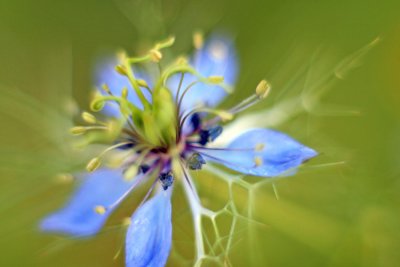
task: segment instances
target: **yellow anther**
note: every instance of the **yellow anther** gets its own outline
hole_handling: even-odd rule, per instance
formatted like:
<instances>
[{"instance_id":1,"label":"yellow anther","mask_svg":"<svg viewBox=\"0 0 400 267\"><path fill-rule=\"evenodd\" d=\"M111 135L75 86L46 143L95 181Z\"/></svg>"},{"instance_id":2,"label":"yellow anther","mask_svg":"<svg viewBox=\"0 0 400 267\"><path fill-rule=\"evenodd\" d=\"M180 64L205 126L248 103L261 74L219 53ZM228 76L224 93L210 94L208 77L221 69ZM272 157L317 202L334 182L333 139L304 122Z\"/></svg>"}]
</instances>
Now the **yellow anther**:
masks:
<instances>
[{"instance_id":1,"label":"yellow anther","mask_svg":"<svg viewBox=\"0 0 400 267\"><path fill-rule=\"evenodd\" d=\"M106 208L105 207L101 205L98 205L94 207L94 211L98 214L102 215L106 212Z\"/></svg>"},{"instance_id":2,"label":"yellow anther","mask_svg":"<svg viewBox=\"0 0 400 267\"><path fill-rule=\"evenodd\" d=\"M186 57L182 56L178 57L176 60L176 64L181 65L187 65L188 61L188 59Z\"/></svg>"},{"instance_id":3,"label":"yellow anther","mask_svg":"<svg viewBox=\"0 0 400 267\"><path fill-rule=\"evenodd\" d=\"M131 218L129 217L125 217L122 221L122 225L125 226L129 226L131 223Z\"/></svg>"},{"instance_id":4,"label":"yellow anther","mask_svg":"<svg viewBox=\"0 0 400 267\"><path fill-rule=\"evenodd\" d=\"M107 84L103 84L102 87L102 88L106 93L111 94L111 91Z\"/></svg>"},{"instance_id":5,"label":"yellow anther","mask_svg":"<svg viewBox=\"0 0 400 267\"><path fill-rule=\"evenodd\" d=\"M121 65L117 65L116 67L115 65L115 70L120 74L122 75L127 76L127 72L126 67Z\"/></svg>"},{"instance_id":6,"label":"yellow anther","mask_svg":"<svg viewBox=\"0 0 400 267\"><path fill-rule=\"evenodd\" d=\"M82 126L75 126L77 127L73 127L70 129L70 133L74 135L79 135L84 134L87 130L87 128Z\"/></svg>"},{"instance_id":7,"label":"yellow anther","mask_svg":"<svg viewBox=\"0 0 400 267\"><path fill-rule=\"evenodd\" d=\"M159 62L162 58L162 54L159 50L155 49L153 49L149 51L150 57L151 55L151 60L155 62Z\"/></svg>"},{"instance_id":8,"label":"yellow anther","mask_svg":"<svg viewBox=\"0 0 400 267\"><path fill-rule=\"evenodd\" d=\"M127 168L123 175L124 176L124 180L126 181L130 181L137 175L139 170L139 166L136 164L131 165L129 168Z\"/></svg>"},{"instance_id":9,"label":"yellow anther","mask_svg":"<svg viewBox=\"0 0 400 267\"><path fill-rule=\"evenodd\" d=\"M201 49L203 47L204 41L203 34L200 32L195 32L193 35L193 44L196 49Z\"/></svg>"},{"instance_id":10,"label":"yellow anther","mask_svg":"<svg viewBox=\"0 0 400 267\"><path fill-rule=\"evenodd\" d=\"M263 161L261 157L255 157L254 160L254 162L257 167L262 165L263 163Z\"/></svg>"},{"instance_id":11,"label":"yellow anther","mask_svg":"<svg viewBox=\"0 0 400 267\"><path fill-rule=\"evenodd\" d=\"M126 99L128 95L128 90L125 86L122 90L121 94L122 98Z\"/></svg>"},{"instance_id":12,"label":"yellow anther","mask_svg":"<svg viewBox=\"0 0 400 267\"><path fill-rule=\"evenodd\" d=\"M255 150L255 151L259 151L257 152L264 150L265 146L265 144L261 143L257 144L256 143Z\"/></svg>"},{"instance_id":13,"label":"yellow anther","mask_svg":"<svg viewBox=\"0 0 400 267\"><path fill-rule=\"evenodd\" d=\"M175 37L173 36L169 36L171 37L167 37L169 38L165 40L156 44L154 47L154 49L158 50L164 48L169 47L173 45L175 41Z\"/></svg>"},{"instance_id":14,"label":"yellow anther","mask_svg":"<svg viewBox=\"0 0 400 267\"><path fill-rule=\"evenodd\" d=\"M82 115L82 119L86 122L90 124L95 124L97 121L96 117L93 115L87 112L83 112Z\"/></svg>"},{"instance_id":15,"label":"yellow anther","mask_svg":"<svg viewBox=\"0 0 400 267\"><path fill-rule=\"evenodd\" d=\"M99 158L98 157L94 157L96 158L91 159L87 165L86 167L87 171L92 172L96 170L101 164L101 162Z\"/></svg>"},{"instance_id":16,"label":"yellow anther","mask_svg":"<svg viewBox=\"0 0 400 267\"><path fill-rule=\"evenodd\" d=\"M226 111L218 111L217 113L220 118L221 116L222 121L227 121L232 120L234 116L233 114Z\"/></svg>"},{"instance_id":17,"label":"yellow anther","mask_svg":"<svg viewBox=\"0 0 400 267\"><path fill-rule=\"evenodd\" d=\"M140 87L148 87L148 85L146 81L142 79L138 79L137 82Z\"/></svg>"},{"instance_id":18,"label":"yellow anther","mask_svg":"<svg viewBox=\"0 0 400 267\"><path fill-rule=\"evenodd\" d=\"M209 82L215 84L219 84L223 82L224 81L224 77L223 76L213 75L211 76L209 76L208 79Z\"/></svg>"},{"instance_id":19,"label":"yellow anther","mask_svg":"<svg viewBox=\"0 0 400 267\"><path fill-rule=\"evenodd\" d=\"M271 87L269 83L265 80L263 80L257 85L256 90L256 95L261 99L265 99L268 95L270 91Z\"/></svg>"}]
</instances>

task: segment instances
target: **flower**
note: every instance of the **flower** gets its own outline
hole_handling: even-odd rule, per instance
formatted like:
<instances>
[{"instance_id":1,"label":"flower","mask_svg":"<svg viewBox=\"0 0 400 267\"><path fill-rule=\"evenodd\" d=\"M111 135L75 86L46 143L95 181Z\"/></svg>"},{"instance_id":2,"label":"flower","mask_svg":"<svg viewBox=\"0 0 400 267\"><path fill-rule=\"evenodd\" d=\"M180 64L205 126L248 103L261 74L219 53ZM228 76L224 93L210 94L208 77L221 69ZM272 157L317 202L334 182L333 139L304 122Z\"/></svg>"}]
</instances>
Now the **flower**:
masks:
<instances>
[{"instance_id":1,"label":"flower","mask_svg":"<svg viewBox=\"0 0 400 267\"><path fill-rule=\"evenodd\" d=\"M110 144L87 164L87 170L91 173L83 175L82 184L64 208L46 217L41 224L41 230L80 236L90 236L96 234L116 207L140 184L151 179L153 183L142 203L132 215L126 237L126 266L164 266L168 258L171 246L172 227L171 218L171 197L173 186L182 183L194 215L199 207L199 199L190 175L190 170L200 170L206 163L217 163L244 174L265 177L271 177L288 174L307 160L318 155L314 150L303 145L283 133L268 129L249 129L239 134L234 140L224 147L211 146L222 133L224 123L233 119L235 115L266 98L270 91L270 84L263 79L255 89L255 93L228 110L215 108L233 89L238 69L236 56L232 42L228 37L220 35L213 36L204 45L199 35L195 35L195 53L191 59L179 58L165 68L161 68L160 62L163 58L163 50L174 43L173 37L157 44L143 57L133 58L120 54L117 66L106 64L99 67L97 79L105 83L90 105L93 112L99 112L99 117L85 111L81 117L89 126L77 126L71 129L71 133L82 137L85 144ZM118 157L114 167L101 167L108 158ZM199 219L194 216L196 238L201 239L198 229ZM143 67L151 68L159 64L161 72L144 71ZM151 199L147 200L155 187L157 191ZM198 248L198 255L203 248Z\"/></svg>"}]
</instances>

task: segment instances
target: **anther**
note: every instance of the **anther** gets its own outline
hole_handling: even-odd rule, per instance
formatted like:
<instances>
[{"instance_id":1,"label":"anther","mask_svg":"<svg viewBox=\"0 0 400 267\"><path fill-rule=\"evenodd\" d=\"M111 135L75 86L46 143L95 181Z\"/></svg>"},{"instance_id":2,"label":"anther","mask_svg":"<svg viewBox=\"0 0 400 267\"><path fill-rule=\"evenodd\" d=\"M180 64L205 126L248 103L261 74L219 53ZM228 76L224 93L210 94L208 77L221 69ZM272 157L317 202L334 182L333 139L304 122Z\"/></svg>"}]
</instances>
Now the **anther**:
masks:
<instances>
[{"instance_id":1,"label":"anther","mask_svg":"<svg viewBox=\"0 0 400 267\"><path fill-rule=\"evenodd\" d=\"M130 181L138 174L139 168L137 165L138 164L134 164L132 165L128 168L127 168L123 174L125 181Z\"/></svg>"},{"instance_id":2,"label":"anther","mask_svg":"<svg viewBox=\"0 0 400 267\"><path fill-rule=\"evenodd\" d=\"M111 94L111 91L108 85L107 84L103 84L102 87L102 88L106 93Z\"/></svg>"},{"instance_id":3,"label":"anther","mask_svg":"<svg viewBox=\"0 0 400 267\"><path fill-rule=\"evenodd\" d=\"M122 90L121 94L122 98L127 99L128 94L128 90L125 86Z\"/></svg>"},{"instance_id":4,"label":"anther","mask_svg":"<svg viewBox=\"0 0 400 267\"><path fill-rule=\"evenodd\" d=\"M98 157L94 157L96 158L91 159L87 165L86 167L87 171L92 172L96 170L101 164L101 162L99 158Z\"/></svg>"},{"instance_id":5,"label":"anther","mask_svg":"<svg viewBox=\"0 0 400 267\"><path fill-rule=\"evenodd\" d=\"M213 84L219 84L223 82L224 81L224 77L223 76L213 75L211 76L210 76L207 78L208 82L212 83Z\"/></svg>"},{"instance_id":6,"label":"anther","mask_svg":"<svg viewBox=\"0 0 400 267\"><path fill-rule=\"evenodd\" d=\"M162 58L162 54L159 50L155 49L151 49L149 52L150 56L152 61L157 62L159 62Z\"/></svg>"},{"instance_id":7,"label":"anther","mask_svg":"<svg viewBox=\"0 0 400 267\"><path fill-rule=\"evenodd\" d=\"M265 146L266 145L262 143L258 143L257 145L256 143L255 150L255 151L259 152L263 150L264 150Z\"/></svg>"},{"instance_id":8,"label":"anther","mask_svg":"<svg viewBox=\"0 0 400 267\"><path fill-rule=\"evenodd\" d=\"M261 157L255 157L254 160L255 165L258 167L262 165L263 163L263 161Z\"/></svg>"},{"instance_id":9,"label":"anther","mask_svg":"<svg viewBox=\"0 0 400 267\"><path fill-rule=\"evenodd\" d=\"M87 130L87 128L82 126L74 126L76 127L72 127L70 130L70 133L74 135L79 135L84 134Z\"/></svg>"},{"instance_id":10,"label":"anther","mask_svg":"<svg viewBox=\"0 0 400 267\"><path fill-rule=\"evenodd\" d=\"M125 217L124 219L123 217L122 224L124 226L129 226L131 223L131 218L129 217Z\"/></svg>"},{"instance_id":11,"label":"anther","mask_svg":"<svg viewBox=\"0 0 400 267\"><path fill-rule=\"evenodd\" d=\"M94 207L94 211L98 214L102 215L106 212L106 208L105 207L101 205L98 205Z\"/></svg>"},{"instance_id":12,"label":"anther","mask_svg":"<svg viewBox=\"0 0 400 267\"><path fill-rule=\"evenodd\" d=\"M116 65L115 68L116 71L120 74L124 76L127 76L128 74L125 66L121 65Z\"/></svg>"},{"instance_id":13,"label":"anther","mask_svg":"<svg viewBox=\"0 0 400 267\"><path fill-rule=\"evenodd\" d=\"M149 87L146 81L142 79L138 79L136 80L138 84L140 87L144 87L148 88Z\"/></svg>"},{"instance_id":14,"label":"anther","mask_svg":"<svg viewBox=\"0 0 400 267\"><path fill-rule=\"evenodd\" d=\"M196 50L197 48L198 50L202 48L204 43L204 41L203 34L200 32L195 32L193 35L193 44Z\"/></svg>"},{"instance_id":15,"label":"anther","mask_svg":"<svg viewBox=\"0 0 400 267\"><path fill-rule=\"evenodd\" d=\"M83 112L82 115L82 119L86 122L90 124L95 124L97 121L95 116L87 112Z\"/></svg>"},{"instance_id":16,"label":"anther","mask_svg":"<svg viewBox=\"0 0 400 267\"><path fill-rule=\"evenodd\" d=\"M257 85L256 90L256 95L261 99L265 99L268 95L270 91L271 87L269 83L265 80L263 80Z\"/></svg>"}]
</instances>

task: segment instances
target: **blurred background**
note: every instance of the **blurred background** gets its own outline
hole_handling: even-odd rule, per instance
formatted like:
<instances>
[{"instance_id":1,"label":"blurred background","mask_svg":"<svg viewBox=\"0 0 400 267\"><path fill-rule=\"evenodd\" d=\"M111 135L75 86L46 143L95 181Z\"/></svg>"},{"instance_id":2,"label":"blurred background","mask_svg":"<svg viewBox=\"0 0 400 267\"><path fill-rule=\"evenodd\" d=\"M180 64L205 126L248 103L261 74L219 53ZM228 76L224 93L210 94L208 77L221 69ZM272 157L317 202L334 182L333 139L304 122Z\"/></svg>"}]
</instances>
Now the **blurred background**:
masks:
<instances>
[{"instance_id":1,"label":"blurred background","mask_svg":"<svg viewBox=\"0 0 400 267\"><path fill-rule=\"evenodd\" d=\"M296 176L259 183L261 179L245 178L253 185L246 189L233 187L237 224L232 241L232 249L220 261L223 266L398 266L400 243L400 195L400 123L400 22L398 1L353 0L349 1L246 1L210 0L197 1L169 0L38 1L2 0L0 4L0 152L0 266L124 266L124 255L117 252L123 247L125 229L117 226L120 219L131 214L145 192L139 192L127 200L110 219L102 233L92 239L80 240L40 233L37 224L43 216L63 205L75 187L66 174L80 171L92 155L86 151L76 151L71 148L68 131L81 110L86 110L93 86L93 70L97 58L122 48L132 55L139 54L149 48L153 43L170 35L178 37L170 55L187 54L191 52L193 31L202 30L206 35L216 30L229 32L234 37L240 61L240 72L236 93L222 104L228 107L252 93L259 80L266 78L274 85L270 99L248 111L266 115L260 124L281 130L322 153L319 157L307 163ZM173 249L168 266L191 266L194 253L193 235L188 208L181 200L184 196L178 188L174 195L174 226ZM215 209L222 208L228 199L227 185L208 173L195 175L203 203ZM212 243L226 244L232 218L229 214L218 220L222 236L213 241L211 223L204 222ZM212 262L205 262L202 266L219 266ZM290 99L303 100L293 104Z\"/></svg>"}]
</instances>

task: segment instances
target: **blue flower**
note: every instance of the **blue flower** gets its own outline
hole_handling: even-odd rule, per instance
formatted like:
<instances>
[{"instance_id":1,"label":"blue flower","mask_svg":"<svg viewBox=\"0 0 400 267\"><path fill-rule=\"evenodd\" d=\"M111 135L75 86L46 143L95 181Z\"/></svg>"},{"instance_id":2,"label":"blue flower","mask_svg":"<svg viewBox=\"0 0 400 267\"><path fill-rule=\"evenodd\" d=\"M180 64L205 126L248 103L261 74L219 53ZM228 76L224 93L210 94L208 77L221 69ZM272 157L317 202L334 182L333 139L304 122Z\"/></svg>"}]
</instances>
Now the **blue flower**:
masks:
<instances>
[{"instance_id":1,"label":"blue flower","mask_svg":"<svg viewBox=\"0 0 400 267\"><path fill-rule=\"evenodd\" d=\"M196 51L190 59L180 58L158 73L143 71L163 59L162 50L173 44L173 38L157 44L146 55L136 58L120 56L118 65L101 64L97 71L96 81L104 84L90 106L94 112L102 112L104 121L85 111L81 117L89 126L78 126L71 129L72 134L80 135L85 144L110 144L100 154L88 163L87 168L90 173L81 176L81 185L64 208L46 217L41 223L41 230L85 237L95 235L102 227L111 213L138 185L152 179L153 183L144 201L132 215L126 237L126 266L164 266L168 258L172 241L171 196L174 185L182 182L194 215L198 206L198 197L189 174L191 170L200 170L206 163L217 163L244 174L267 177L291 174L304 162L317 155L314 150L303 145L283 133L268 129L249 129L237 134L236 138L224 147L218 147L211 145L221 134L225 124L237 114L267 97L271 87L265 80L261 81L253 94L228 110L215 108L232 90L237 78L238 64L232 41L227 36L215 35L204 45L198 35L195 44ZM118 165L112 168L100 167L104 161L117 156ZM147 199L156 187L156 193L151 199Z\"/></svg>"}]
</instances>

